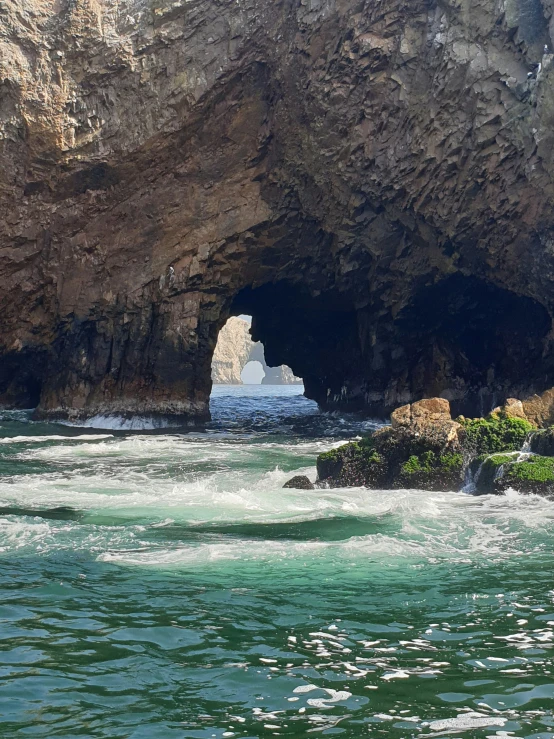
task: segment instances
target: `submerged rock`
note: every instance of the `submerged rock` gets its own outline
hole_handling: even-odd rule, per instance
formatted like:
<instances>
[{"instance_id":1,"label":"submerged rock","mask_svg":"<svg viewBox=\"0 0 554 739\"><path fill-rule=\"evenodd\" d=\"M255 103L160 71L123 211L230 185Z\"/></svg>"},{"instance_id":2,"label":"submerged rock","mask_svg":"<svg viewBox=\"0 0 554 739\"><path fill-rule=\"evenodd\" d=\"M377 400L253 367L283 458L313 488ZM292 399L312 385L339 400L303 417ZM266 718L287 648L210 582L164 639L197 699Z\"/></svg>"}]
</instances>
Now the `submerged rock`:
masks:
<instances>
[{"instance_id":1,"label":"submerged rock","mask_svg":"<svg viewBox=\"0 0 554 739\"><path fill-rule=\"evenodd\" d=\"M301 489L310 490L314 489L314 484L310 481L308 477L303 475L298 475L293 477L284 484L283 488Z\"/></svg>"}]
</instances>

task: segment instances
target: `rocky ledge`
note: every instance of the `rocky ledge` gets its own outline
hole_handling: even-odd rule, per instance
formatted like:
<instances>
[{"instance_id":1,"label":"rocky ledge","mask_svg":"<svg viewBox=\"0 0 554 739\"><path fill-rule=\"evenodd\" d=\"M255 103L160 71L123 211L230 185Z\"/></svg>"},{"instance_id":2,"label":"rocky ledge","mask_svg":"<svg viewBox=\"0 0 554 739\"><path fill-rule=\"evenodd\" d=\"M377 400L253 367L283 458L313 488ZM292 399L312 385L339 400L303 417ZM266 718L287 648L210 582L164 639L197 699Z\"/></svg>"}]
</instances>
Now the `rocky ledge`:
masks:
<instances>
[{"instance_id":1,"label":"rocky ledge","mask_svg":"<svg viewBox=\"0 0 554 739\"><path fill-rule=\"evenodd\" d=\"M510 487L525 493L554 495L554 427L539 430L537 410L541 405L538 398L527 404L512 399L483 418L467 419L463 417L452 420L449 402L441 398L431 398L398 408L391 416L391 425L378 430L370 436L321 454L317 460L318 485L335 487L358 486L381 489L418 488L439 491L457 490L464 487L478 494L503 493Z\"/></svg>"}]
</instances>

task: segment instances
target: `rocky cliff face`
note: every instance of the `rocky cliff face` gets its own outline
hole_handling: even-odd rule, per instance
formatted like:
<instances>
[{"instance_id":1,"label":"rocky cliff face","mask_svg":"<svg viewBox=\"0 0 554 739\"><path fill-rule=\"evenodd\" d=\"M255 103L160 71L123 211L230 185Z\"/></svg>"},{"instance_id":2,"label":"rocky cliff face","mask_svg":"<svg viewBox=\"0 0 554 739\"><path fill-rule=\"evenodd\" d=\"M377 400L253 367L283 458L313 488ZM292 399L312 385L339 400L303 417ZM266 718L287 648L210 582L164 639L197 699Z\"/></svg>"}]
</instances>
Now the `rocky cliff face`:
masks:
<instances>
[{"instance_id":1,"label":"rocky cliff face","mask_svg":"<svg viewBox=\"0 0 554 739\"><path fill-rule=\"evenodd\" d=\"M455 413L541 390L553 384L552 316L554 311L554 67L552 63L552 0L176 0L60 0L4 0L0 7L0 268L1 272L0 399L5 405L37 406L40 415L78 418L98 414L170 415L187 422L207 417L211 360L219 331L231 313L252 313L254 339L263 340L270 364L287 364L304 379L307 394L325 405L364 406L377 414L428 394L449 397Z\"/></svg>"}]
</instances>

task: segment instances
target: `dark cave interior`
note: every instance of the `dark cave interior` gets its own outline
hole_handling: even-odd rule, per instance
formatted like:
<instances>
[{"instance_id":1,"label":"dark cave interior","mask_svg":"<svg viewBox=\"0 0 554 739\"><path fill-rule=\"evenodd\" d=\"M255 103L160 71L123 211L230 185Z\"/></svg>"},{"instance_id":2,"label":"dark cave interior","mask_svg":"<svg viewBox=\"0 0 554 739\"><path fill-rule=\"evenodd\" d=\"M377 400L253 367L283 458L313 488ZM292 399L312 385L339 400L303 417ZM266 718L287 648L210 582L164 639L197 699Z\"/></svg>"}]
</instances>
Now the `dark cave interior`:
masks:
<instances>
[{"instance_id":1,"label":"dark cave interior","mask_svg":"<svg viewBox=\"0 0 554 739\"><path fill-rule=\"evenodd\" d=\"M546 309L536 300L510 292L481 279L456 273L434 283L413 286L412 299L395 312L384 308L378 297L362 306L353 299L361 293L344 294L336 290L324 290L314 296L301 281L280 281L245 287L226 303L228 308L204 318L195 331L196 347L183 346L180 334L168 334L172 316L159 311L149 316L151 335L140 333L135 324L114 320L110 326L89 321L71 324L63 334L63 341L46 349L21 351L3 357L0 369L0 400L7 407L28 408L43 405L42 389L77 387L86 382L98 397L109 392L131 396L142 388L154 387L169 405L174 397L192 396L206 419L211 386L210 367L219 330L230 315L252 315L251 338L263 344L268 366L288 365L304 382L305 395L325 409L362 411L373 417L386 417L395 407L425 397L442 396L450 400L454 414L481 415L509 397L524 397L552 386L554 359L550 347L551 319Z\"/></svg>"}]
</instances>

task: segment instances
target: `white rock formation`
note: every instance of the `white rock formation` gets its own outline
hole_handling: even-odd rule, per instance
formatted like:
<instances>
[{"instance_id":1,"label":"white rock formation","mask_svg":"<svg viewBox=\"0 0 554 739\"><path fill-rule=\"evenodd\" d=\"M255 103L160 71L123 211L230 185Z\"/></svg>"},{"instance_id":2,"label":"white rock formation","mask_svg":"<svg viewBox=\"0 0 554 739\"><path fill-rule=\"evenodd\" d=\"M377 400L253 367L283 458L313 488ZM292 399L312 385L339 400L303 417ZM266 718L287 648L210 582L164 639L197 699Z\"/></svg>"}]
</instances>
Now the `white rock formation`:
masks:
<instances>
[{"instance_id":1,"label":"white rock formation","mask_svg":"<svg viewBox=\"0 0 554 739\"><path fill-rule=\"evenodd\" d=\"M241 373L243 369L249 361L260 361L266 374L263 384L298 384L303 381L299 378L295 377L291 369L285 365L270 369L265 363L263 356L263 347L258 343L251 340L249 322L237 317L231 317L220 331L212 362L212 380L214 384L242 384Z\"/></svg>"}]
</instances>

